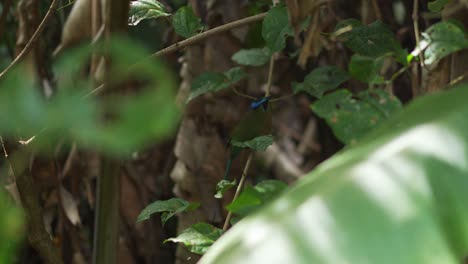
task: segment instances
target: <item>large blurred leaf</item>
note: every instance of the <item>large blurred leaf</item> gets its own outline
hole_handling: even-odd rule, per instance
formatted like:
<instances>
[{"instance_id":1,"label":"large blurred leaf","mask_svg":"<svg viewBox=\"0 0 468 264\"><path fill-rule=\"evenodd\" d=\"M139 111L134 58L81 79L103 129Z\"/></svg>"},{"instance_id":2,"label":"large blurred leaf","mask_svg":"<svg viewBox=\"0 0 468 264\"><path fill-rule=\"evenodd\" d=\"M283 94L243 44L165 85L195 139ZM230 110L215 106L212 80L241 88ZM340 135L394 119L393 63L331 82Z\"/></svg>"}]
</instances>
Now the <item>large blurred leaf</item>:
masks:
<instances>
[{"instance_id":1,"label":"large blurred leaf","mask_svg":"<svg viewBox=\"0 0 468 264\"><path fill-rule=\"evenodd\" d=\"M406 51L402 49L399 43L396 39L392 31L383 23L379 21L376 21L368 25L364 25L359 21L355 19L347 19L347 20L340 21L336 27L335 32L348 28L345 32L339 35L339 39L345 43L345 45L358 54L369 57L375 58L386 55L394 55L399 63L405 64L407 63L406 58Z\"/></svg>"},{"instance_id":2,"label":"large blurred leaf","mask_svg":"<svg viewBox=\"0 0 468 264\"><path fill-rule=\"evenodd\" d=\"M292 27L289 23L287 8L283 6L275 6L269 10L267 15L263 21L262 28L262 35L266 43L268 48L273 52L279 51L285 48L286 44L286 38L295 34Z\"/></svg>"},{"instance_id":3,"label":"large blurred leaf","mask_svg":"<svg viewBox=\"0 0 468 264\"><path fill-rule=\"evenodd\" d=\"M429 27L422 35L423 37L418 46L412 53L413 56L417 56L424 49L424 63L428 65L434 63L448 55L459 50L468 48L468 40L465 35L464 29L452 22L440 22Z\"/></svg>"},{"instance_id":4,"label":"large blurred leaf","mask_svg":"<svg viewBox=\"0 0 468 264\"><path fill-rule=\"evenodd\" d=\"M355 143L384 120L388 118L390 114L396 112L401 108L401 104L397 98L382 90L367 90L360 93L355 96L347 90L340 90L333 93L329 94L318 100L312 106L312 110L319 116L325 119L333 131L336 137L346 144Z\"/></svg>"},{"instance_id":5,"label":"large blurred leaf","mask_svg":"<svg viewBox=\"0 0 468 264\"><path fill-rule=\"evenodd\" d=\"M91 47L81 47L64 54L54 66L57 83L57 92L47 103L38 93L39 89L21 67L9 73L0 84L0 134L8 136L20 136L24 139L40 134L33 142L39 146L52 141L65 140L76 142L79 146L98 149L111 154L127 154L168 135L176 125L178 118L178 112L174 102L175 82L170 73L159 63L144 59L150 56L141 47L124 39L116 39L107 44L96 44L95 51L105 53L113 60L107 87L124 83L136 79L141 81L139 93L122 95L108 95L98 97L86 96L92 88L89 78L83 78L83 72L92 52Z\"/></svg>"},{"instance_id":6,"label":"large blurred leaf","mask_svg":"<svg viewBox=\"0 0 468 264\"><path fill-rule=\"evenodd\" d=\"M203 25L200 18L196 16L190 6L181 7L174 15L172 23L175 31L177 34L183 37L188 38L193 36L203 29Z\"/></svg>"},{"instance_id":7,"label":"large blurred leaf","mask_svg":"<svg viewBox=\"0 0 468 264\"><path fill-rule=\"evenodd\" d=\"M335 89L349 78L347 73L339 68L335 66L326 66L317 68L307 75L303 83L292 83L294 94L303 91L309 93L309 94L318 98L321 98L325 92Z\"/></svg>"},{"instance_id":8,"label":"large blurred leaf","mask_svg":"<svg viewBox=\"0 0 468 264\"><path fill-rule=\"evenodd\" d=\"M468 84L448 91L417 100L365 138L362 143L341 152L322 164L267 207L241 221L216 242L201 260L199 264L254 263L347 263L412 264L416 263L433 264L460 264L468 252L468 152L468 107L466 103L468 96Z\"/></svg>"},{"instance_id":9,"label":"large blurred leaf","mask_svg":"<svg viewBox=\"0 0 468 264\"><path fill-rule=\"evenodd\" d=\"M136 26L140 22L145 19L154 19L156 18L170 16L165 7L165 6L156 0L139 0L130 2L129 21L129 25Z\"/></svg>"},{"instance_id":10,"label":"large blurred leaf","mask_svg":"<svg viewBox=\"0 0 468 264\"><path fill-rule=\"evenodd\" d=\"M16 249L19 243L23 239L24 231L24 225L23 216L18 208L12 205L12 200L7 198L6 193L3 189L0 193L0 259L0 263L15 263L15 257Z\"/></svg>"}]
</instances>

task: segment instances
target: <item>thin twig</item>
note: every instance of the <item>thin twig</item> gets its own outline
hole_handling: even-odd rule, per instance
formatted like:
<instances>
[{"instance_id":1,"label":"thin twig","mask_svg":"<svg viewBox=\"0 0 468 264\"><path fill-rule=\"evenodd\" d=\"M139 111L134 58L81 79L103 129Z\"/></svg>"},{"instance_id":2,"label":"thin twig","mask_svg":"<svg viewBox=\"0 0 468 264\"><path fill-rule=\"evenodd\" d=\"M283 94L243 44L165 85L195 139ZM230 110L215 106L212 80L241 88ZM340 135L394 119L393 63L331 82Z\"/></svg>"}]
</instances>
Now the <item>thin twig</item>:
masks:
<instances>
[{"instance_id":1,"label":"thin twig","mask_svg":"<svg viewBox=\"0 0 468 264\"><path fill-rule=\"evenodd\" d=\"M383 17L381 11L377 2L377 0L371 0L372 6L375 13L375 15L378 21L379 19L381 22Z\"/></svg>"},{"instance_id":2,"label":"thin twig","mask_svg":"<svg viewBox=\"0 0 468 264\"><path fill-rule=\"evenodd\" d=\"M5 0L2 7L2 13L0 17L0 41L3 36L5 27L5 25L8 13L9 12L12 1L13 0Z\"/></svg>"},{"instance_id":3,"label":"thin twig","mask_svg":"<svg viewBox=\"0 0 468 264\"><path fill-rule=\"evenodd\" d=\"M246 179L247 173L250 167L251 162L253 158L253 152L251 152L248 157L246 164L245 164L239 184L236 190L236 192L233 198L233 201L238 198L239 195L242 189ZM232 217L232 213L230 212L229 212L225 220L223 227L223 232L227 231L230 221Z\"/></svg>"},{"instance_id":4,"label":"thin twig","mask_svg":"<svg viewBox=\"0 0 468 264\"><path fill-rule=\"evenodd\" d=\"M232 88L235 94L239 95L238 96L253 100L257 100L258 98L248 95L243 93L238 90L237 89L237 88L233 86Z\"/></svg>"},{"instance_id":5,"label":"thin twig","mask_svg":"<svg viewBox=\"0 0 468 264\"><path fill-rule=\"evenodd\" d=\"M236 28L256 22L262 20L266 15L266 13L262 13L257 15L252 16L225 24L196 35L192 37L176 43L157 52L150 56L153 58L155 58L169 54L189 46L197 44L214 35L228 31L232 29Z\"/></svg>"},{"instance_id":6,"label":"thin twig","mask_svg":"<svg viewBox=\"0 0 468 264\"><path fill-rule=\"evenodd\" d=\"M51 16L55 7L58 2L58 0L53 0L46 14L31 38L17 57L8 65L6 69L3 70L0 74L0 79L11 69L22 59L30 52L34 44L35 43L45 27L46 24L48 20Z\"/></svg>"},{"instance_id":7,"label":"thin twig","mask_svg":"<svg viewBox=\"0 0 468 264\"><path fill-rule=\"evenodd\" d=\"M270 59L269 69L268 76L267 85L265 93L265 97L269 97L271 93L271 89L273 76L275 61L275 54L273 54Z\"/></svg>"},{"instance_id":8,"label":"thin twig","mask_svg":"<svg viewBox=\"0 0 468 264\"><path fill-rule=\"evenodd\" d=\"M465 73L452 80L449 84L449 86L453 86L464 80L466 78L468 78L468 72L465 72Z\"/></svg>"},{"instance_id":9,"label":"thin twig","mask_svg":"<svg viewBox=\"0 0 468 264\"><path fill-rule=\"evenodd\" d=\"M419 2L418 0L414 0L413 3L413 11L412 15L414 31L416 44L416 47L419 47L420 39L419 20L418 9L419 11ZM422 52L419 53L419 58L421 67L425 66L424 65L424 60Z\"/></svg>"}]
</instances>

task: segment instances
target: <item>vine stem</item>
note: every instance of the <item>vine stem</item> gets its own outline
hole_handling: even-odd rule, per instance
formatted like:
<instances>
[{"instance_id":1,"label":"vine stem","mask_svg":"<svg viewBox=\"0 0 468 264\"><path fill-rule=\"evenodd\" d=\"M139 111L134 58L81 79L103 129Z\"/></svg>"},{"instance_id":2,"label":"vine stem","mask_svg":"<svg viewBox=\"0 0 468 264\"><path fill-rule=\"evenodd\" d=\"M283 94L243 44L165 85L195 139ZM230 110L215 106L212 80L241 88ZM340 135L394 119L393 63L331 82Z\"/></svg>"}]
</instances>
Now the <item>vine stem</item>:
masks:
<instances>
[{"instance_id":1,"label":"vine stem","mask_svg":"<svg viewBox=\"0 0 468 264\"><path fill-rule=\"evenodd\" d=\"M235 194L233 198L233 201L237 199L244 185L248 171L250 167L251 162L253 158L253 152L250 152L246 163L244 167L240 181ZM229 223L232 217L232 214L233 213L229 212L225 220L223 227L223 232L227 231L228 227L229 227Z\"/></svg>"},{"instance_id":2,"label":"vine stem","mask_svg":"<svg viewBox=\"0 0 468 264\"><path fill-rule=\"evenodd\" d=\"M192 37L176 43L157 52L150 56L153 58L155 58L169 54L189 46L199 43L212 36L239 27L262 20L266 15L268 13L262 13L257 15L251 16L243 19L237 20L203 32Z\"/></svg>"},{"instance_id":3,"label":"vine stem","mask_svg":"<svg viewBox=\"0 0 468 264\"><path fill-rule=\"evenodd\" d=\"M2 79L6 73L7 73L27 55L31 50L34 44L37 40L40 35L43 31L47 22L51 16L58 2L58 0L53 0L46 14L34 33L31 38L20 53L18 55L0 74L0 79Z\"/></svg>"},{"instance_id":4,"label":"vine stem","mask_svg":"<svg viewBox=\"0 0 468 264\"><path fill-rule=\"evenodd\" d=\"M419 2L418 0L414 0L413 3L413 11L412 15L414 31L416 44L416 47L419 47L420 39L420 33L418 21L419 21L419 17L418 13L419 7ZM424 60L422 52L419 53L420 65L423 66L424 66Z\"/></svg>"},{"instance_id":5,"label":"vine stem","mask_svg":"<svg viewBox=\"0 0 468 264\"><path fill-rule=\"evenodd\" d=\"M268 76L267 85L265 93L265 97L269 97L271 93L271 89L273 76L275 61L275 54L273 54L270 59L269 69Z\"/></svg>"}]
</instances>

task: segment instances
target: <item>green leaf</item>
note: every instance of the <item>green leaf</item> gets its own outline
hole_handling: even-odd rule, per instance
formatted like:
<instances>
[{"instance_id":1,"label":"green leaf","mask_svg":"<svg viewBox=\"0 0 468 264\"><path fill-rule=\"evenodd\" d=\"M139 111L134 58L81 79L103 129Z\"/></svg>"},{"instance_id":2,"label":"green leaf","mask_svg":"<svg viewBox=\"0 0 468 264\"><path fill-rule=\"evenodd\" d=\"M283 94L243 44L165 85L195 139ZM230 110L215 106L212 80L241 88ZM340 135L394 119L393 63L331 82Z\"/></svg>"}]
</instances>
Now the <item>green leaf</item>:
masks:
<instances>
[{"instance_id":1,"label":"green leaf","mask_svg":"<svg viewBox=\"0 0 468 264\"><path fill-rule=\"evenodd\" d=\"M232 60L239 64L243 65L254 66L260 66L265 64L270 60L271 54L270 50L267 48L256 48L252 49L248 49L248 50L243 49L239 51L232 56Z\"/></svg>"},{"instance_id":2,"label":"green leaf","mask_svg":"<svg viewBox=\"0 0 468 264\"><path fill-rule=\"evenodd\" d=\"M435 63L444 57L454 52L468 48L468 40L465 36L464 30L456 24L452 22L439 22L428 28L422 35L423 37L418 46L411 54L416 57L424 49L424 63L428 65Z\"/></svg>"},{"instance_id":3,"label":"green leaf","mask_svg":"<svg viewBox=\"0 0 468 264\"><path fill-rule=\"evenodd\" d=\"M317 68L307 75L303 83L292 83L294 93L298 93L302 91L306 92L315 97L321 98L325 92L335 89L349 78L346 72L342 70L335 66L326 66Z\"/></svg>"},{"instance_id":4,"label":"green leaf","mask_svg":"<svg viewBox=\"0 0 468 264\"><path fill-rule=\"evenodd\" d=\"M164 226L165 222L177 213L184 212L196 209L198 206L187 201L179 198L172 198L164 201L159 200L154 202L149 205L141 212L137 218L137 223L149 219L152 214L157 213L163 213L161 216L161 220Z\"/></svg>"},{"instance_id":5,"label":"green leaf","mask_svg":"<svg viewBox=\"0 0 468 264\"><path fill-rule=\"evenodd\" d=\"M260 262L273 264L286 263L391 263L458 264L466 257L468 246L468 151L468 109L466 101L468 97L468 84L447 91L417 99L368 136L358 145L346 149L323 163L268 205L256 213L242 220L214 244L198 263L203 264L217 264L236 263L251 264Z\"/></svg>"},{"instance_id":6,"label":"green leaf","mask_svg":"<svg viewBox=\"0 0 468 264\"><path fill-rule=\"evenodd\" d=\"M8 194L6 193L5 189L0 191L0 235L2 239L0 242L0 263L15 263L19 257L14 253L20 253L21 251L18 252L17 249L20 244L23 240L25 231L25 225L24 216L20 209L13 205L11 197L7 197Z\"/></svg>"},{"instance_id":7,"label":"green leaf","mask_svg":"<svg viewBox=\"0 0 468 264\"><path fill-rule=\"evenodd\" d=\"M223 73L205 72L195 78L192 82L192 90L190 95L187 101L190 101L199 96L209 92L216 92L223 89L227 88L241 80L246 77L245 73L241 68L235 67Z\"/></svg>"},{"instance_id":8,"label":"green leaf","mask_svg":"<svg viewBox=\"0 0 468 264\"><path fill-rule=\"evenodd\" d=\"M351 60L348 66L350 75L354 78L363 82L370 83L380 84L384 82L384 77L380 75L380 71L383 65L385 57L381 57L375 58L362 56L355 53L351 58Z\"/></svg>"},{"instance_id":9,"label":"green leaf","mask_svg":"<svg viewBox=\"0 0 468 264\"><path fill-rule=\"evenodd\" d=\"M140 22L145 19L155 19L161 17L166 17L172 15L166 11L165 6L156 0L138 0L130 2L129 20L128 24L132 26L136 26Z\"/></svg>"},{"instance_id":10,"label":"green leaf","mask_svg":"<svg viewBox=\"0 0 468 264\"><path fill-rule=\"evenodd\" d=\"M211 225L206 223L198 223L186 229L175 238L170 238L165 241L166 242L170 241L176 243L182 243L188 248L190 252L201 255L205 253L208 249L222 234L222 230Z\"/></svg>"},{"instance_id":11,"label":"green leaf","mask_svg":"<svg viewBox=\"0 0 468 264\"><path fill-rule=\"evenodd\" d=\"M381 90L371 91L366 91L359 94L355 98L348 90L340 90L327 95L315 102L312 106L312 110L319 116L325 119L328 124L332 129L336 137L345 144L354 144L371 130L380 124L380 122L388 118L394 112L401 108L401 105L395 97Z\"/></svg>"},{"instance_id":12,"label":"green leaf","mask_svg":"<svg viewBox=\"0 0 468 264\"><path fill-rule=\"evenodd\" d=\"M267 47L269 48L271 52L276 52L281 50L285 48L286 44L286 37L294 35L294 31L292 27L289 23L287 8L283 6L275 6L268 11L268 13L263 21L262 28L262 36L266 42Z\"/></svg>"},{"instance_id":13,"label":"green leaf","mask_svg":"<svg viewBox=\"0 0 468 264\"><path fill-rule=\"evenodd\" d=\"M189 38L195 35L204 28L203 24L201 23L201 19L196 16L193 11L191 7L187 6L183 6L174 14L172 22L175 32L182 37Z\"/></svg>"},{"instance_id":14,"label":"green leaf","mask_svg":"<svg viewBox=\"0 0 468 264\"><path fill-rule=\"evenodd\" d=\"M231 141L231 145L236 147L243 148L247 148L251 149L255 151L265 151L269 146L273 144L273 136L271 135L265 135L263 136L259 136L247 141L239 141L233 140Z\"/></svg>"},{"instance_id":15,"label":"green leaf","mask_svg":"<svg viewBox=\"0 0 468 264\"><path fill-rule=\"evenodd\" d=\"M223 180L219 181L216 186L216 194L213 196L218 199L224 198L223 197L224 193L230 189L238 185L235 179L233 181Z\"/></svg>"},{"instance_id":16,"label":"green leaf","mask_svg":"<svg viewBox=\"0 0 468 264\"><path fill-rule=\"evenodd\" d=\"M432 12L440 12L445 6L451 2L453 2L450 0L435 0L428 3L428 9Z\"/></svg>"},{"instance_id":17,"label":"green leaf","mask_svg":"<svg viewBox=\"0 0 468 264\"><path fill-rule=\"evenodd\" d=\"M271 201L287 188L287 185L283 182L276 180L267 180L261 182L254 187L246 187L234 201L226 207L230 212L242 217L243 217L257 210L262 206Z\"/></svg>"},{"instance_id":18,"label":"green leaf","mask_svg":"<svg viewBox=\"0 0 468 264\"><path fill-rule=\"evenodd\" d=\"M348 19L338 23L336 27L335 32L346 27L350 27L352 29L340 35L339 36L339 40L343 41L346 46L356 53L360 55L375 58L387 55L394 55L397 61L404 65L407 64L406 58L407 56L407 52L401 48L392 31L383 23L379 21L376 21L366 26L356 19Z\"/></svg>"}]
</instances>

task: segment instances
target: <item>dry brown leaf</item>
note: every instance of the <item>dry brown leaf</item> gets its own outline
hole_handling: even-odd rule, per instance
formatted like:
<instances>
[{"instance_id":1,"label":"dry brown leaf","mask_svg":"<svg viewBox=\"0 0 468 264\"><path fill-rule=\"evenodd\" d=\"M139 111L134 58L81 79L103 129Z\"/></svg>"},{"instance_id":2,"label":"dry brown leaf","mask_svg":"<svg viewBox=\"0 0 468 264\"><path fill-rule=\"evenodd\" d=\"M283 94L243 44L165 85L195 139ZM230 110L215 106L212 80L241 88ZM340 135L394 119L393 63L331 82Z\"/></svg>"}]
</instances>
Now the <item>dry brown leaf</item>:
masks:
<instances>
[{"instance_id":1,"label":"dry brown leaf","mask_svg":"<svg viewBox=\"0 0 468 264\"><path fill-rule=\"evenodd\" d=\"M64 210L65 214L70 222L74 225L80 225L81 223L80 215L79 215L77 203L73 197L71 193L62 186L60 186L60 194L61 198L62 206Z\"/></svg>"},{"instance_id":2,"label":"dry brown leaf","mask_svg":"<svg viewBox=\"0 0 468 264\"><path fill-rule=\"evenodd\" d=\"M54 56L61 52L61 50L74 45L78 43L86 40L90 40L92 36L92 18L91 14L92 8L92 0L77 0L74 5L66 21L62 30L62 36L60 44L54 52Z\"/></svg>"}]
</instances>

